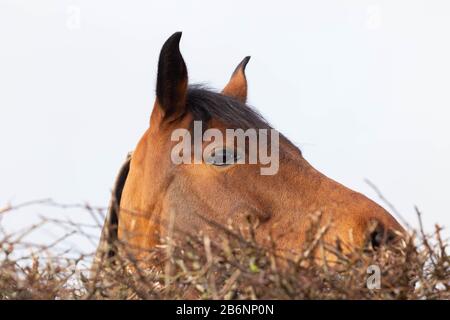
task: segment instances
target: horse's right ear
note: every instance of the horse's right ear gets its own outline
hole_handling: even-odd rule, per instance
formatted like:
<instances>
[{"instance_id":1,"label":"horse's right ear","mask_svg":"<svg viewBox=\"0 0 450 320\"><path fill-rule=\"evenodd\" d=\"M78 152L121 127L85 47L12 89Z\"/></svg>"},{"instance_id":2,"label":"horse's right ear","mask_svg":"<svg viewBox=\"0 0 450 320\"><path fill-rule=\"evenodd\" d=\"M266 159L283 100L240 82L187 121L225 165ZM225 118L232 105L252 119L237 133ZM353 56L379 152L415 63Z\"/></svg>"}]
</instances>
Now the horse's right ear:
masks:
<instances>
[{"instance_id":1,"label":"horse's right ear","mask_svg":"<svg viewBox=\"0 0 450 320\"><path fill-rule=\"evenodd\" d=\"M179 49L179 44L182 34L181 32L177 32L167 39L162 48L160 53L158 66L156 90L157 104L163 111L164 115L164 119L174 119L180 116L185 112L188 81L187 69L184 61Z\"/></svg>"},{"instance_id":2,"label":"horse's right ear","mask_svg":"<svg viewBox=\"0 0 450 320\"><path fill-rule=\"evenodd\" d=\"M246 103L247 97L247 81L246 77L245 72L246 67L250 59L250 56L247 56L241 61L234 71L227 85L222 91L223 94L229 96L233 97L239 100L244 103Z\"/></svg>"}]
</instances>

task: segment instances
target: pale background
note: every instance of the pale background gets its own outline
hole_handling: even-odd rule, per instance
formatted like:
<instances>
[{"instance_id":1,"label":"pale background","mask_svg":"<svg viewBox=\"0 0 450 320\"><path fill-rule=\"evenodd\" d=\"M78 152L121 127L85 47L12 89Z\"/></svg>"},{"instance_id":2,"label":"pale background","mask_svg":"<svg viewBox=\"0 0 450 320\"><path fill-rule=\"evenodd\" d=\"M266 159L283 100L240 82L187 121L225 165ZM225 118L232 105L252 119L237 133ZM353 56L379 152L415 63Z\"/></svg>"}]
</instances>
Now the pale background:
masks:
<instances>
[{"instance_id":1,"label":"pale background","mask_svg":"<svg viewBox=\"0 0 450 320\"><path fill-rule=\"evenodd\" d=\"M218 89L224 85L237 63L246 55L253 56L247 68L249 84L249 100L269 121L302 149L306 159L328 176L377 200L376 194L363 180L367 178L374 182L412 225L416 225L415 204L423 211L427 229L432 230L434 222L449 227L450 135L449 119L450 113L450 1L368 1L364 0L344 1L207 1L15 0L0 0L0 206L49 197L61 203L88 203L106 207L115 175L127 152L132 149L147 126L153 102L157 58L163 41L175 31L184 31L181 46L192 82L205 82ZM78 210L61 210L35 206L4 217L2 224L11 230L35 221L38 214L69 215L76 221L88 220L87 214ZM50 227L38 237L55 237L59 231ZM88 245L77 241L73 248Z\"/></svg>"}]
</instances>

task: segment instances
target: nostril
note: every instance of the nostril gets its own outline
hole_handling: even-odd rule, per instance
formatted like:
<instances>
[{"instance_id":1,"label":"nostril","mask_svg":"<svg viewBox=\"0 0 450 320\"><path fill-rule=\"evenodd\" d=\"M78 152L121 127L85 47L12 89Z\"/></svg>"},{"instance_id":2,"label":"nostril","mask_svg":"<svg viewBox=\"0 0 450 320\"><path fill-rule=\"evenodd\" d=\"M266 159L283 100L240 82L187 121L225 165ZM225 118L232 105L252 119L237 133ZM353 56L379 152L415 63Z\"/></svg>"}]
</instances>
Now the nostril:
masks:
<instances>
[{"instance_id":1,"label":"nostril","mask_svg":"<svg viewBox=\"0 0 450 320\"><path fill-rule=\"evenodd\" d=\"M383 242L384 238L384 234L383 230L375 229L370 235L370 241L373 248L378 248Z\"/></svg>"},{"instance_id":2,"label":"nostril","mask_svg":"<svg viewBox=\"0 0 450 320\"><path fill-rule=\"evenodd\" d=\"M377 248L384 244L387 244L392 243L395 238L395 234L391 231L386 229L381 223L377 223L375 227L376 228L373 228L369 235L369 239L371 244L373 248Z\"/></svg>"}]
</instances>

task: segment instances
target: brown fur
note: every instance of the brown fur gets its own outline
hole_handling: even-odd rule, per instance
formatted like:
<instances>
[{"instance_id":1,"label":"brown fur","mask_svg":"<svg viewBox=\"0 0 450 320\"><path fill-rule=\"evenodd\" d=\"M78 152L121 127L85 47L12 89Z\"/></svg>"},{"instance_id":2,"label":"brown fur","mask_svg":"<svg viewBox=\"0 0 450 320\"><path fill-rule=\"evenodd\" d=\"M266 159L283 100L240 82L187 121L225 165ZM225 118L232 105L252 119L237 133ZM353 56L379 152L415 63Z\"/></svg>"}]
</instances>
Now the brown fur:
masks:
<instances>
[{"instance_id":1,"label":"brown fur","mask_svg":"<svg viewBox=\"0 0 450 320\"><path fill-rule=\"evenodd\" d=\"M237 66L231 77L229 82L223 90L222 94L234 97L238 99L242 102L245 103L247 99L247 82L246 78L245 71L246 66L250 59L249 55L248 57L244 58L242 62Z\"/></svg>"},{"instance_id":2,"label":"brown fur","mask_svg":"<svg viewBox=\"0 0 450 320\"><path fill-rule=\"evenodd\" d=\"M150 249L157 245L173 231L178 235L204 233L217 237L217 231L207 220L224 225L230 223L237 228L247 225L249 217L257 222L256 233L257 241L265 242L271 234L279 250L295 252L301 248L309 223L308 215L320 212L322 225L332 223L325 240L334 243L337 239L349 246L363 246L368 242L367 231L375 221L380 227L373 236L380 240L380 234L404 230L399 223L383 208L363 195L351 190L320 173L307 162L297 148L285 139L280 139L280 164L278 174L271 176L259 175L259 165L245 164L219 168L204 163L175 165L171 162L170 152L175 143L170 138L172 131L178 128L189 128L195 116L187 109L181 111L178 103L176 113L181 116L174 121L166 119L165 114L176 114L169 106L163 106L158 102L163 100L158 97L154 105L149 127L142 137L134 150L127 179L123 191L120 206L118 238L132 249ZM222 94L246 101L247 83L244 72L245 66L240 63ZM209 127L225 130L228 125L213 117L208 123ZM177 91L187 90L187 79L176 79ZM178 50L178 43L169 39L163 50ZM164 65L175 66L184 65L179 62L173 65L167 60ZM181 98L187 97L187 92L176 92ZM170 75L163 79L170 84ZM173 229L169 227L172 217ZM163 74L165 70L159 70L158 74ZM158 94L165 94L162 89Z\"/></svg>"}]
</instances>

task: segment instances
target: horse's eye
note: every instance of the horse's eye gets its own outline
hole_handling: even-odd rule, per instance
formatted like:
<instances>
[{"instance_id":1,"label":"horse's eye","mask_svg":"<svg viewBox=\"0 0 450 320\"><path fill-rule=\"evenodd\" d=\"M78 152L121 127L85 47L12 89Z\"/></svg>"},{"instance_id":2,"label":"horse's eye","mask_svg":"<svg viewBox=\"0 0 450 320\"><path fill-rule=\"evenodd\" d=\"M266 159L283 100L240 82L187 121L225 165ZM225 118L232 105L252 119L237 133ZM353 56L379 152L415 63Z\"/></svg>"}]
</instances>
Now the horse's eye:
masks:
<instances>
[{"instance_id":1,"label":"horse's eye","mask_svg":"<svg viewBox=\"0 0 450 320\"><path fill-rule=\"evenodd\" d=\"M218 149L214 150L210 157L205 161L209 164L211 164L217 166L227 166L236 163L239 157L238 156L233 150L228 149L224 148L225 149Z\"/></svg>"}]
</instances>

